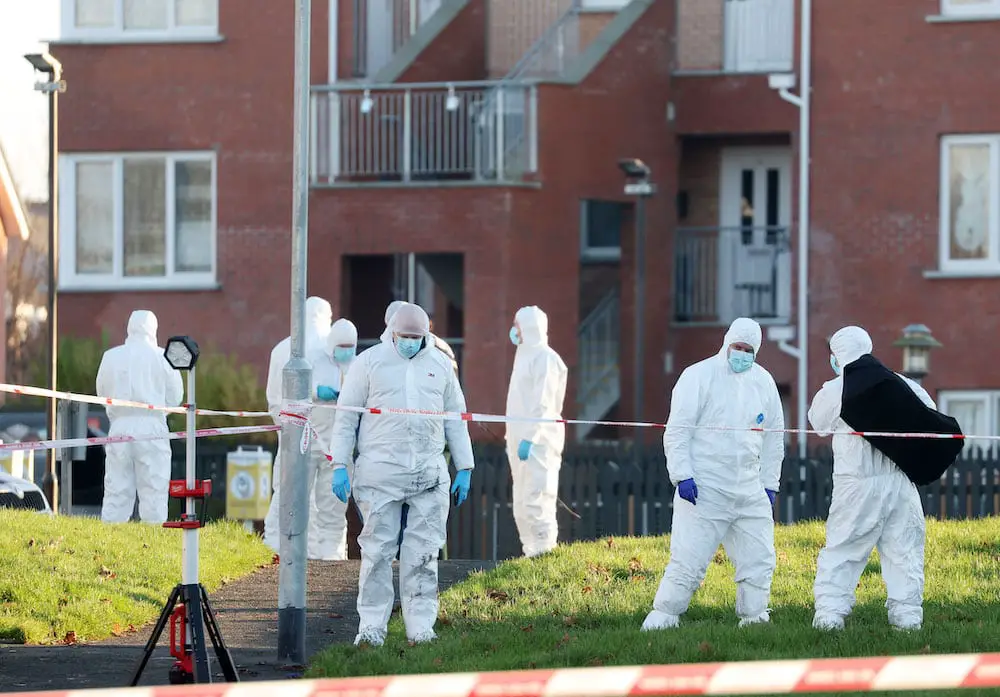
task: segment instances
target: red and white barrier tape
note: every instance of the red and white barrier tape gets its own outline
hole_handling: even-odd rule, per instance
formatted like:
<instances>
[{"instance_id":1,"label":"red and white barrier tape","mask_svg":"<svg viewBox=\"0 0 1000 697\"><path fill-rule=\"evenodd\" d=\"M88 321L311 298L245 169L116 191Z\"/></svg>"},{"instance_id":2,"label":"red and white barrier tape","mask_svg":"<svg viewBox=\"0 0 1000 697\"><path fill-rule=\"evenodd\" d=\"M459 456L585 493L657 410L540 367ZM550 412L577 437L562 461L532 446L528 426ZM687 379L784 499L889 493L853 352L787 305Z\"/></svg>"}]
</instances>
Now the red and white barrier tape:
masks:
<instances>
[{"instance_id":1,"label":"red and white barrier tape","mask_svg":"<svg viewBox=\"0 0 1000 697\"><path fill-rule=\"evenodd\" d=\"M397 415L483 423L523 423L608 426L615 427L664 429L667 424L648 422L587 420L583 419L559 419L513 416L468 412L435 411L398 408L358 407L321 403L288 403L281 412L281 416L305 420L307 426L303 441L307 449L309 441L317 435L308 420L308 416L312 409L322 408L371 415ZM56 391L40 388L0 384L0 392L58 398L104 405L139 408L172 413L187 413L185 407L161 407L138 402ZM910 432L855 431L838 431L836 435L848 435L862 437L879 437L1000 441L1000 436ZM734 427L698 425L677 427L687 429L720 432L751 432L793 434L801 433L824 436L831 434L809 429L778 429L759 427ZM258 417L270 416L270 412L230 411L207 410L197 409L196 414L211 416Z\"/></svg>"},{"instance_id":2,"label":"red and white barrier tape","mask_svg":"<svg viewBox=\"0 0 1000 697\"><path fill-rule=\"evenodd\" d=\"M0 451L37 450L103 445L107 444L182 439L186 438L188 432L180 431L157 436L147 436L139 437L126 435L88 438L64 439L22 442L0 443ZM262 426L246 426L198 429L193 432L196 438L230 435L235 435L273 431L280 431L282 427L275 425L264 425Z\"/></svg>"},{"instance_id":3,"label":"red and white barrier tape","mask_svg":"<svg viewBox=\"0 0 1000 697\"><path fill-rule=\"evenodd\" d=\"M465 673L229 684L224 683L169 687L14 693L8 697L436 697L656 697L674 695L892 691L998 687L1000 683L1000 653L742 662L543 670L484 673Z\"/></svg>"}]
</instances>

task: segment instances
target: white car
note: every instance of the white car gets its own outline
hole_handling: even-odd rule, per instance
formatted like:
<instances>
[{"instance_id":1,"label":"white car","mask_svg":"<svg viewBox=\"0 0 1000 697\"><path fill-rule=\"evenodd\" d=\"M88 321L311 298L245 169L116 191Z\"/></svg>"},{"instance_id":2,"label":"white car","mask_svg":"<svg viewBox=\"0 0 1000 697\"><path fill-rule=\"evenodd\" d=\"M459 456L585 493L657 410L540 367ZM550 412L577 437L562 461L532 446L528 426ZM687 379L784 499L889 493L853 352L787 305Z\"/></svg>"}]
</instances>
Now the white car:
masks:
<instances>
[{"instance_id":1,"label":"white car","mask_svg":"<svg viewBox=\"0 0 1000 697\"><path fill-rule=\"evenodd\" d=\"M51 515L52 511L48 501L40 488L30 481L11 475L0 469L0 508L36 511Z\"/></svg>"}]
</instances>

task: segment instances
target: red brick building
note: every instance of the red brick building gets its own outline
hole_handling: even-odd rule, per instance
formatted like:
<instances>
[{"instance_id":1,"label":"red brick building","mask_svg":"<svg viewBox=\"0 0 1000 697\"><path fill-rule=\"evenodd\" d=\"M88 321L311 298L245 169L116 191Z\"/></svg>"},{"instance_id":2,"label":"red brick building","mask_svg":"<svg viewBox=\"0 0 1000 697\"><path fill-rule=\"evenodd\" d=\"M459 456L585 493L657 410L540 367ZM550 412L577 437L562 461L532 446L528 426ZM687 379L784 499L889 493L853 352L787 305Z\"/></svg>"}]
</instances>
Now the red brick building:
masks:
<instances>
[{"instance_id":1,"label":"red brick building","mask_svg":"<svg viewBox=\"0 0 1000 697\"><path fill-rule=\"evenodd\" d=\"M657 191L647 204L644 419L663 419L672 383L685 365L718 350L725 324L746 313L770 327L796 325L798 109L769 86L769 74L798 74L798 1L771 0L313 0L309 293L323 295L371 341L382 329L382 308L395 297L412 298L429 308L437 332L458 346L471 409L502 410L513 353L506 334L516 308L537 303L551 315L551 340L572 370L566 415L631 417L634 199L624 194L618 159L638 156L650 166ZM183 331L263 367L270 349L288 330L292 160L293 4L268 0L65 1L63 38L52 49L63 64L70 90L61 98L61 278L63 330L77 334L120 333L132 308L156 310L164 334ZM1000 429L1000 374L988 363L1000 316L991 310L1000 272L1000 0L813 0L809 392L830 375L825 337L847 322L870 328L880 356L898 366L892 343L911 322L927 323L942 342L927 382L970 429ZM796 361L768 340L760 357L781 385L794 426Z\"/></svg>"}]
</instances>

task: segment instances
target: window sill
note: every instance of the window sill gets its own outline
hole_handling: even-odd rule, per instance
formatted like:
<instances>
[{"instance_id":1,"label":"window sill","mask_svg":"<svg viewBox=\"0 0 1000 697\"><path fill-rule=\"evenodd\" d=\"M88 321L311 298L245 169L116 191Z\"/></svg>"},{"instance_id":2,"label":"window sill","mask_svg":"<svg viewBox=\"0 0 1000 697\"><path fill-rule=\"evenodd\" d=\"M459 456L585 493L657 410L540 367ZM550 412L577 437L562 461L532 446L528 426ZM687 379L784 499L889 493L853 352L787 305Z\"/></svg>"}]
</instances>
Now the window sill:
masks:
<instances>
[{"instance_id":1,"label":"window sill","mask_svg":"<svg viewBox=\"0 0 1000 697\"><path fill-rule=\"evenodd\" d=\"M626 3L609 2L604 3L584 6L579 9L579 14L607 14L611 13L616 14L623 9Z\"/></svg>"},{"instance_id":2,"label":"window sill","mask_svg":"<svg viewBox=\"0 0 1000 697\"><path fill-rule=\"evenodd\" d=\"M923 277L927 279L977 279L1000 278L1000 269L994 270L970 270L966 271L958 270L928 270L923 272Z\"/></svg>"},{"instance_id":3,"label":"window sill","mask_svg":"<svg viewBox=\"0 0 1000 697\"><path fill-rule=\"evenodd\" d=\"M994 14L985 14L981 15L969 15L965 16L959 15L930 15L925 18L926 23L957 23L980 22L1000 21L1000 15Z\"/></svg>"},{"instance_id":4,"label":"window sill","mask_svg":"<svg viewBox=\"0 0 1000 697\"><path fill-rule=\"evenodd\" d=\"M71 36L50 41L51 45L133 45L158 44L204 44L221 43L225 41L225 37L221 35L195 35L171 34L140 36L132 36L120 34L114 34L87 36Z\"/></svg>"},{"instance_id":5,"label":"window sill","mask_svg":"<svg viewBox=\"0 0 1000 697\"><path fill-rule=\"evenodd\" d=\"M149 292L162 293L213 292L220 291L223 286L219 283L195 283L189 284L164 282L157 284L140 284L123 282L119 283L111 282L104 284L76 284L70 283L60 286L58 292L70 294L103 293L131 292L136 293Z\"/></svg>"}]
</instances>

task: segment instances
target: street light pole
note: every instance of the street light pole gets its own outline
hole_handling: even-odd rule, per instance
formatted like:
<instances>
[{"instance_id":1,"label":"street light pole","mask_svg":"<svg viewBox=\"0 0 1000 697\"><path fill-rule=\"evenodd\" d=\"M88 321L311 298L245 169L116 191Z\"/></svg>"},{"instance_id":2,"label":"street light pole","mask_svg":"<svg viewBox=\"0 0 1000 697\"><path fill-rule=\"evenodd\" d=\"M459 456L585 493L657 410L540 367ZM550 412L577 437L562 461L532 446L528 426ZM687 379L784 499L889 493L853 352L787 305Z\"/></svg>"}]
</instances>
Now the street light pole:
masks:
<instances>
[{"instance_id":1,"label":"street light pole","mask_svg":"<svg viewBox=\"0 0 1000 697\"><path fill-rule=\"evenodd\" d=\"M310 82L311 0L296 0L294 78L292 247L291 272L291 358L283 369L282 402L306 403L309 399L311 390L311 368L304 356L305 330L304 323L307 273L310 122L308 103ZM303 665L306 660L305 630L306 610L307 535L309 511L309 454L301 452L300 446L304 424L300 419L285 419L281 435L281 473L279 518L280 522L278 624L278 660L293 665Z\"/></svg>"},{"instance_id":2,"label":"street light pole","mask_svg":"<svg viewBox=\"0 0 1000 697\"><path fill-rule=\"evenodd\" d=\"M49 80L45 82L36 82L34 89L48 95L49 128L48 139L48 251L47 336L49 347L48 375L49 389L55 391L57 387L58 341L57 294L58 274L58 165L57 161L58 145L58 93L65 91L66 85L62 78L62 67L60 62L48 53L24 55L26 59L36 71L48 74ZM56 475L57 450L50 448L47 452L47 466L43 481L43 491L50 502L54 513L59 512L59 484ZM47 419L47 431L50 438L56 438L56 428L58 400L53 397L48 400Z\"/></svg>"},{"instance_id":3,"label":"street light pole","mask_svg":"<svg viewBox=\"0 0 1000 697\"><path fill-rule=\"evenodd\" d=\"M637 158L627 158L619 161L618 166L626 178L624 194L637 197L635 208L634 322L633 411L633 421L641 421L644 403L644 349L645 265L646 201L655 191L655 185L650 182L651 172L647 165ZM640 466L640 440L638 429L634 444L634 454L636 465Z\"/></svg>"}]
</instances>

